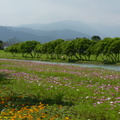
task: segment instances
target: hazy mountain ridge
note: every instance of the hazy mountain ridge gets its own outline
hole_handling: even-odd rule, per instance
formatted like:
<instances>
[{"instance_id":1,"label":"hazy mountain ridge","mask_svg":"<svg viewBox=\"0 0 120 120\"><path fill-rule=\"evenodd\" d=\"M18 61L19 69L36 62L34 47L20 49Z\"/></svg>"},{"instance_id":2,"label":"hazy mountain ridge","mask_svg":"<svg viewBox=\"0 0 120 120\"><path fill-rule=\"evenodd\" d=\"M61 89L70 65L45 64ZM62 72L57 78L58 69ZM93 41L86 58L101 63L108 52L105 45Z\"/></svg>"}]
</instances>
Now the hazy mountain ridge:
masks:
<instances>
[{"instance_id":1,"label":"hazy mountain ridge","mask_svg":"<svg viewBox=\"0 0 120 120\"><path fill-rule=\"evenodd\" d=\"M48 41L48 37L46 36L38 36L34 34L27 32L13 30L11 30L15 28L13 27L6 27L0 26L0 39L3 41L7 41L8 40L16 37L18 39L22 41L32 40L36 40L41 42L43 39L45 42ZM49 37L50 40L53 38Z\"/></svg>"},{"instance_id":2,"label":"hazy mountain ridge","mask_svg":"<svg viewBox=\"0 0 120 120\"><path fill-rule=\"evenodd\" d=\"M88 35L80 32L78 31L68 29L54 30L47 31L43 30L37 30L25 27L19 27L21 26L14 27L1 26L0 29L0 39L4 41L8 40L9 39L13 38L17 37L16 38L21 40L22 41L32 40L36 40L42 43L43 43L54 40L58 39L62 39L66 40L71 39L76 39L77 37L81 38L86 37L86 38L90 38L92 37Z\"/></svg>"},{"instance_id":3,"label":"hazy mountain ridge","mask_svg":"<svg viewBox=\"0 0 120 120\"><path fill-rule=\"evenodd\" d=\"M69 40L78 38L82 38L85 37L90 39L91 37L95 35L99 35L101 38L108 37L120 37L120 26L108 26L97 24L91 24L91 26L78 21L61 21L59 22L50 23L44 24L28 24L14 27L6 26L0 26L0 40L6 41L10 39L15 38L15 37L21 41L35 40L40 42L43 43L54 40L59 39Z\"/></svg>"},{"instance_id":4,"label":"hazy mountain ridge","mask_svg":"<svg viewBox=\"0 0 120 120\"><path fill-rule=\"evenodd\" d=\"M77 31L68 29L58 30L44 31L46 30L42 31L44 30L37 30L29 28L21 27L13 27L9 28L12 29L14 31L22 31L26 33L29 33L34 34L38 36L52 36L52 38L57 39L59 38L64 39L73 38L73 39L77 37L85 37L89 38L92 37L88 35Z\"/></svg>"},{"instance_id":5,"label":"hazy mountain ridge","mask_svg":"<svg viewBox=\"0 0 120 120\"><path fill-rule=\"evenodd\" d=\"M105 36L104 34L92 27L82 22L78 21L73 21L67 20L69 21L61 21L52 23L42 24L37 23L39 24L30 24L20 25L23 27L31 28L37 30L51 31L52 30L62 30L67 29L76 31L81 32L90 36L97 35L99 35L103 37Z\"/></svg>"},{"instance_id":6,"label":"hazy mountain ridge","mask_svg":"<svg viewBox=\"0 0 120 120\"><path fill-rule=\"evenodd\" d=\"M54 30L61 30L65 29L74 30L80 32L81 32L90 36L97 35L98 35L102 38L107 37L120 37L120 25L106 25L97 23L87 24L84 23L79 21L73 21L70 20L66 21L61 21L52 23L42 24L32 24L20 25L22 26L34 29L49 31Z\"/></svg>"}]
</instances>

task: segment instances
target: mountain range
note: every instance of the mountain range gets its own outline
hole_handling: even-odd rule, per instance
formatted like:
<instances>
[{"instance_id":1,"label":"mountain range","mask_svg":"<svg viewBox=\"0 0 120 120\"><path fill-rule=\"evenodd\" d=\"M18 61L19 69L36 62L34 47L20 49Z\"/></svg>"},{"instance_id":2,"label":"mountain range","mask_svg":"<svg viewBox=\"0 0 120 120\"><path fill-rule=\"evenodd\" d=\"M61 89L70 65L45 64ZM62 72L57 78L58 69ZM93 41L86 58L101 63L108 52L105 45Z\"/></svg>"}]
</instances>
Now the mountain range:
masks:
<instances>
[{"instance_id":1,"label":"mountain range","mask_svg":"<svg viewBox=\"0 0 120 120\"><path fill-rule=\"evenodd\" d=\"M58 22L43 24L27 24L19 26L0 26L0 40L5 41L7 41L11 39L16 38L20 40L21 41L35 40L40 42L43 43L54 40L59 39L69 40L73 39L86 37L87 38L91 39L92 36L97 35L101 37L102 38L106 37L110 37L111 33L116 33L116 32L111 30L109 26L95 25L91 25L91 26L79 21L62 21ZM120 29L119 25L117 29L119 31ZM111 27L115 29L117 28L115 27ZM119 32L116 34L117 35L119 35ZM115 36L117 37L119 36Z\"/></svg>"},{"instance_id":2,"label":"mountain range","mask_svg":"<svg viewBox=\"0 0 120 120\"><path fill-rule=\"evenodd\" d=\"M101 37L105 37L105 34L104 34L95 28L89 25L79 21L73 21L69 20L67 21L62 21L50 23L44 24L38 24L40 23L36 24L38 23L34 24L30 24L20 25L23 27L30 28L36 30L52 31L61 30L65 30L65 29L69 30L73 30L79 32L83 34L83 33L90 36L90 37L94 35L100 35Z\"/></svg>"}]
</instances>

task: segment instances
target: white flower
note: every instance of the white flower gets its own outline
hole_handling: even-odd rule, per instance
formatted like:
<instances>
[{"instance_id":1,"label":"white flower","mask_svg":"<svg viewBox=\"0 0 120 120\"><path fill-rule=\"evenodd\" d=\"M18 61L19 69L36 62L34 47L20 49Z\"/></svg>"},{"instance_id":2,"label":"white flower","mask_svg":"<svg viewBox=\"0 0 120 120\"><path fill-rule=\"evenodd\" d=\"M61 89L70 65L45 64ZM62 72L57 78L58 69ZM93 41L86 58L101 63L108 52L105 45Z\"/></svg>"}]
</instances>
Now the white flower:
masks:
<instances>
[{"instance_id":1,"label":"white flower","mask_svg":"<svg viewBox=\"0 0 120 120\"><path fill-rule=\"evenodd\" d=\"M97 102L97 104L102 104L99 102Z\"/></svg>"},{"instance_id":2,"label":"white flower","mask_svg":"<svg viewBox=\"0 0 120 120\"><path fill-rule=\"evenodd\" d=\"M86 96L86 99L90 98L88 97L90 96Z\"/></svg>"},{"instance_id":3,"label":"white flower","mask_svg":"<svg viewBox=\"0 0 120 120\"><path fill-rule=\"evenodd\" d=\"M107 100L110 100L112 98L108 97Z\"/></svg>"},{"instance_id":4,"label":"white flower","mask_svg":"<svg viewBox=\"0 0 120 120\"><path fill-rule=\"evenodd\" d=\"M111 101L110 103L113 104L115 102Z\"/></svg>"},{"instance_id":5,"label":"white flower","mask_svg":"<svg viewBox=\"0 0 120 120\"><path fill-rule=\"evenodd\" d=\"M79 91L79 89L76 90Z\"/></svg>"}]
</instances>

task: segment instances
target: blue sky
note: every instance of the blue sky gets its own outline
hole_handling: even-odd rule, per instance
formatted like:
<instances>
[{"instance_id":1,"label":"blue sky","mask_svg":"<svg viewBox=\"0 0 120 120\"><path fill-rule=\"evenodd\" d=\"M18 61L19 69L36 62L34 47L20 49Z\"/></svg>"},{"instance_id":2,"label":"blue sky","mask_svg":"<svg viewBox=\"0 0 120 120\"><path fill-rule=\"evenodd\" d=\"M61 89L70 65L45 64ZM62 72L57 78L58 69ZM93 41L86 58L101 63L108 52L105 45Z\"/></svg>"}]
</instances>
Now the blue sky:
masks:
<instances>
[{"instance_id":1,"label":"blue sky","mask_svg":"<svg viewBox=\"0 0 120 120\"><path fill-rule=\"evenodd\" d=\"M66 20L75 20L83 22L87 24L94 24L92 23L107 25L120 25L120 0L0 0L0 25L9 26L14 26L23 24L42 23L48 23Z\"/></svg>"}]
</instances>

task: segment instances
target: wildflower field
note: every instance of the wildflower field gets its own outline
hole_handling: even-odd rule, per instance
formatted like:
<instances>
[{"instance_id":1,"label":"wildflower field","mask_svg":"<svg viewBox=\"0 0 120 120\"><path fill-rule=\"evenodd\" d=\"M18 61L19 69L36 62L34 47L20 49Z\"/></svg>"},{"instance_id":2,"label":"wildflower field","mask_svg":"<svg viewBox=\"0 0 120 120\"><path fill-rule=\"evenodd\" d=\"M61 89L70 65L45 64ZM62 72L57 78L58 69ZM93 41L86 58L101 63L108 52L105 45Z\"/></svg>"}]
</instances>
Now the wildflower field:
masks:
<instances>
[{"instance_id":1,"label":"wildflower field","mask_svg":"<svg viewBox=\"0 0 120 120\"><path fill-rule=\"evenodd\" d=\"M120 71L116 71L94 68L87 68L75 66L67 65L48 64L42 63L37 63L21 61L0 59L0 120L120 120Z\"/></svg>"}]
</instances>

